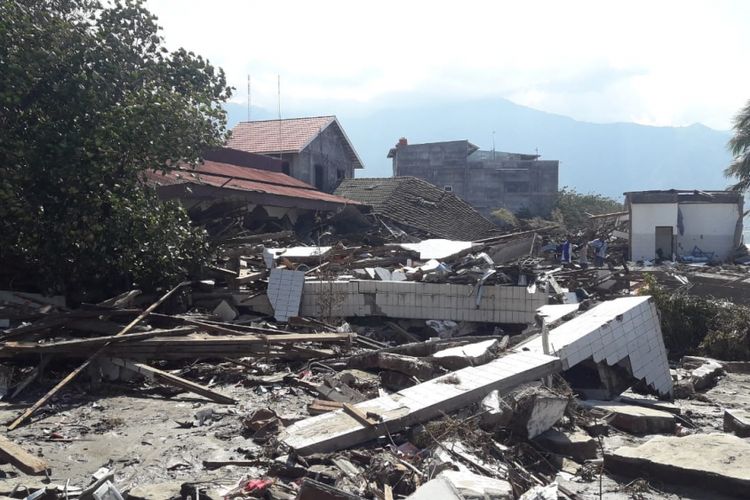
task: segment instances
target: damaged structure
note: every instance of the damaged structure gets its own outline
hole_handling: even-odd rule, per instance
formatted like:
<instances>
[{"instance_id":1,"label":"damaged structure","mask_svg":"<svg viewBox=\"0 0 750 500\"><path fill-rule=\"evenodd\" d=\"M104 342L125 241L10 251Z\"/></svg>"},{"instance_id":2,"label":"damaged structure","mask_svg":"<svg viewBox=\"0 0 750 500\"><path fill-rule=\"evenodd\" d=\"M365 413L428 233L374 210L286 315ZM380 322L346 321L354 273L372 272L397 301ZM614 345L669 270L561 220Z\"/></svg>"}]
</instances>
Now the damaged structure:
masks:
<instances>
[{"instance_id":1,"label":"damaged structure","mask_svg":"<svg viewBox=\"0 0 750 500\"><path fill-rule=\"evenodd\" d=\"M514 213L526 213L531 216L548 216L557 198L559 161L555 160L540 160L539 154L521 154L482 150L466 140L413 144L409 144L406 138L401 138L393 149L389 151L387 157L393 160L393 177L412 176L425 180L441 189L455 194L488 218L494 210L505 208Z\"/></svg>"},{"instance_id":2,"label":"damaged structure","mask_svg":"<svg viewBox=\"0 0 750 500\"><path fill-rule=\"evenodd\" d=\"M630 260L636 261L649 260L679 260L687 262L720 262L728 259L741 244L744 212L743 207L744 199L742 193L733 191L661 190L660 191L625 192L625 203L629 214Z\"/></svg>"},{"instance_id":3,"label":"damaged structure","mask_svg":"<svg viewBox=\"0 0 750 500\"><path fill-rule=\"evenodd\" d=\"M455 194L441 189L421 179L414 177L396 177L392 178L363 178L343 180L335 191L337 195L354 200L371 207L373 213L387 220L412 230L416 229L438 237L456 240L476 240L496 234L496 226Z\"/></svg>"},{"instance_id":4,"label":"damaged structure","mask_svg":"<svg viewBox=\"0 0 750 500\"><path fill-rule=\"evenodd\" d=\"M102 302L70 308L63 298L0 290L0 417L10 425L0 440L0 497L43 499L267 498L271 500L437 498L575 499L631 492L631 477L650 477L681 495L680 480L741 498L750 461L742 436L750 434L745 405L750 399L720 384L747 383L749 374L729 373L731 364L703 358L669 359L654 300L642 293L643 272L607 259L593 266L570 255L590 250L586 244L575 247L556 225L542 225L504 234L456 196L416 178L345 179L333 195L283 173L284 161L227 148L212 153L202 164L148 175L162 199L178 199L208 231L213 251L210 264L190 279L154 297L132 290ZM614 245L622 245L625 213L594 215L594 230ZM694 459L701 447L711 448L704 463ZM638 485L639 492L659 492L647 483ZM709 393L724 411L703 402Z\"/></svg>"}]
</instances>

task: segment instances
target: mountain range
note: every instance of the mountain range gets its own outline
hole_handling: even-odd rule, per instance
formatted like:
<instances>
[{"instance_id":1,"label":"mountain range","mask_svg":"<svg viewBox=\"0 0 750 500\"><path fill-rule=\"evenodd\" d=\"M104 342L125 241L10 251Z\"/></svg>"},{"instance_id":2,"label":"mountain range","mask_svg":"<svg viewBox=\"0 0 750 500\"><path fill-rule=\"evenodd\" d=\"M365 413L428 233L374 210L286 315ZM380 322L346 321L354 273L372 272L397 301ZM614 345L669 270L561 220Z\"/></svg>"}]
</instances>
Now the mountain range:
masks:
<instances>
[{"instance_id":1,"label":"mountain range","mask_svg":"<svg viewBox=\"0 0 750 500\"><path fill-rule=\"evenodd\" d=\"M350 109L337 105L319 109L297 110L297 114L286 112L286 117L336 114L367 168L357 172L357 177L382 177L391 175L391 162L385 157L401 136L413 143L466 139L483 149L491 150L494 146L497 151L540 154L543 159L560 160L559 185L573 188L582 193L598 193L618 199L627 191L658 189L723 189L730 183L721 173L732 158L726 146L731 133L712 129L700 124L683 127L658 127L627 123L589 123L523 106L504 99L495 98L446 103L360 107ZM229 102L226 106L230 128L247 117L247 107ZM273 113L266 110L253 108L252 119L273 119Z\"/></svg>"}]
</instances>

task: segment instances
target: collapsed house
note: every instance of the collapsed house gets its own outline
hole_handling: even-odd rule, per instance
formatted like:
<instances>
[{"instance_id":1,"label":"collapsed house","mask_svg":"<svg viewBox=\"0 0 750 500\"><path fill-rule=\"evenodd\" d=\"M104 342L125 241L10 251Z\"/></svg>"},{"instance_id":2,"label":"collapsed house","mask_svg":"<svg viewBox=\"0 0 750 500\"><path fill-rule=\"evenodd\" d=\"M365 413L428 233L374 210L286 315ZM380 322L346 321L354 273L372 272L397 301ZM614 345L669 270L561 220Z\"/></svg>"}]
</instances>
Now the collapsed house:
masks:
<instances>
[{"instance_id":1,"label":"collapsed house","mask_svg":"<svg viewBox=\"0 0 750 500\"><path fill-rule=\"evenodd\" d=\"M435 237L466 241L476 240L497 234L495 225L454 194L440 189L426 181L415 177L396 177L392 178L370 178L344 179L335 191L337 195L357 201L372 208L373 213L388 220L388 224L403 225L408 233L413 233L415 229Z\"/></svg>"},{"instance_id":2,"label":"collapsed house","mask_svg":"<svg viewBox=\"0 0 750 500\"><path fill-rule=\"evenodd\" d=\"M259 155L230 150L223 150L212 154L207 158L217 158L222 161L207 159L194 167L184 166L147 174L147 181L155 187L159 197L164 200L179 200L187 210L193 220L204 225L214 236L220 232L227 236L233 227L266 232L312 225L315 212L336 212L349 205L356 205L360 203L342 197L322 192L310 185L281 172L284 162Z\"/></svg>"},{"instance_id":3,"label":"collapsed house","mask_svg":"<svg viewBox=\"0 0 750 500\"><path fill-rule=\"evenodd\" d=\"M662 489L683 482L740 497L750 485L750 447L740 436L750 435L750 420L734 384L710 394L727 410L695 407L734 365L697 357L670 364L653 299L637 295L640 275L625 265L590 266L556 255L557 243L570 237L553 225L504 234L456 196L414 178L344 180L333 195L283 173L285 162L226 148L211 154L203 164L148 175L162 199L180 199L194 218L207 226L215 252L213 264L163 295L143 297L136 289L98 304L69 309L61 297L52 299L16 291L0 291L0 418L10 422L7 438L0 435L0 496L41 499L266 498L272 499L577 498L630 491L635 478L652 476ZM621 240L627 213L592 216L601 239ZM708 449L704 462L693 458Z\"/></svg>"},{"instance_id":4,"label":"collapsed house","mask_svg":"<svg viewBox=\"0 0 750 500\"><path fill-rule=\"evenodd\" d=\"M628 212L630 240L630 259L634 261L677 260L688 262L720 262L729 259L742 242L743 212L743 193L731 191L710 191L660 190L660 191L625 192L625 201Z\"/></svg>"}]
</instances>

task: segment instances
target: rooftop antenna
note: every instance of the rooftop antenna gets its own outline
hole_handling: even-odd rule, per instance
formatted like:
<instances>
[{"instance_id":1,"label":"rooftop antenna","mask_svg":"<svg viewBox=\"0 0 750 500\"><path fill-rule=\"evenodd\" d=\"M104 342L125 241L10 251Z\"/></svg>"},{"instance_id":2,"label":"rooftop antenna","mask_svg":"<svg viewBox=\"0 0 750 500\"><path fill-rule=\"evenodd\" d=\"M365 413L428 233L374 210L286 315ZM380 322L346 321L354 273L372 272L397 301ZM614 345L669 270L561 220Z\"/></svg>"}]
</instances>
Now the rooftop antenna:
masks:
<instances>
[{"instance_id":1,"label":"rooftop antenna","mask_svg":"<svg viewBox=\"0 0 750 500\"><path fill-rule=\"evenodd\" d=\"M250 91L251 88L250 83L250 75L247 75L247 121L250 121L250 110L252 107L252 98L253 94Z\"/></svg>"},{"instance_id":2,"label":"rooftop antenna","mask_svg":"<svg viewBox=\"0 0 750 500\"><path fill-rule=\"evenodd\" d=\"M495 158L495 130L493 130L492 133L492 159L494 162Z\"/></svg>"},{"instance_id":3,"label":"rooftop antenna","mask_svg":"<svg viewBox=\"0 0 750 500\"><path fill-rule=\"evenodd\" d=\"M279 159L282 160L281 143L282 130L281 115L281 97L280 78L280 74L277 74L277 91L278 113L278 135L279 155Z\"/></svg>"}]
</instances>

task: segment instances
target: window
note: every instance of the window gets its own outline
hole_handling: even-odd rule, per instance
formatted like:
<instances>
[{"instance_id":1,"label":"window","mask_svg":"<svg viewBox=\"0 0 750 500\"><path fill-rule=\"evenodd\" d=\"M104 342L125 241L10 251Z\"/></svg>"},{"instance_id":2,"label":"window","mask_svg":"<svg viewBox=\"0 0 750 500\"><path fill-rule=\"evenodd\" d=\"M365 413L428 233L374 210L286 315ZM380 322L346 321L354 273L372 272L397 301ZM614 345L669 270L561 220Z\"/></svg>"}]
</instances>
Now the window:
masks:
<instances>
[{"instance_id":1,"label":"window","mask_svg":"<svg viewBox=\"0 0 750 500\"><path fill-rule=\"evenodd\" d=\"M444 191L449 192L453 192L453 186L451 185L445 185L444 187Z\"/></svg>"}]
</instances>

